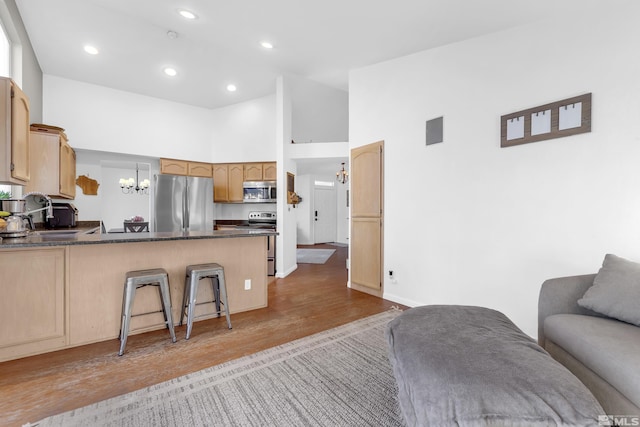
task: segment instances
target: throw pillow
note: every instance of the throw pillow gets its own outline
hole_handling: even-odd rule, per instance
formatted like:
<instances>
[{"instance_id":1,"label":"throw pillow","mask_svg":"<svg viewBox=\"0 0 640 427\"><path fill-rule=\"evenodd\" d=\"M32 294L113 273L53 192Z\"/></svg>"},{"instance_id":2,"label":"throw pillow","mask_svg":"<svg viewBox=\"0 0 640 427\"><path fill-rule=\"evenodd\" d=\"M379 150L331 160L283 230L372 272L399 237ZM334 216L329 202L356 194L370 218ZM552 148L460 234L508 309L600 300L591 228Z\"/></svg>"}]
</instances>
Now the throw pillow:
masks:
<instances>
[{"instance_id":1,"label":"throw pillow","mask_svg":"<svg viewBox=\"0 0 640 427\"><path fill-rule=\"evenodd\" d=\"M610 254L606 254L602 267L594 279L594 283L578 301L578 305L596 312L622 321L640 326L640 264Z\"/></svg>"}]
</instances>

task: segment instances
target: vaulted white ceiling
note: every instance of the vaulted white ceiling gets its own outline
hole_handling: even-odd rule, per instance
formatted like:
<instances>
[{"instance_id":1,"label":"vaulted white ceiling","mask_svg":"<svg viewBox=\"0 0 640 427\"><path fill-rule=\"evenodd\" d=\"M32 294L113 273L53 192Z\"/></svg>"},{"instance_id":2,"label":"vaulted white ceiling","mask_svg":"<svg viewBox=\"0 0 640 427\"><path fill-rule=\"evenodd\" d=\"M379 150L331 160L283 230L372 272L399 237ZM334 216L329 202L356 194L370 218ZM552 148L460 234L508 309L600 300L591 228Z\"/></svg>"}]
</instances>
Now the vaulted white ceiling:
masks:
<instances>
[{"instance_id":1,"label":"vaulted white ceiling","mask_svg":"<svg viewBox=\"0 0 640 427\"><path fill-rule=\"evenodd\" d=\"M328 0L318 1L296 0L16 0L20 12L43 73L206 108L215 108L274 93L276 76L293 74L347 90L349 70L443 45L529 23L552 15L567 14L587 0L394 0ZM176 12L182 7L197 14L197 19L188 22ZM162 72L164 66L173 66L179 73L171 79ZM82 49L86 43L99 49L99 55L88 55ZM275 46L267 51L259 45L265 39ZM230 82L237 86L237 92L227 92L226 87ZM166 35L170 30L178 34L172 39Z\"/></svg>"}]
</instances>

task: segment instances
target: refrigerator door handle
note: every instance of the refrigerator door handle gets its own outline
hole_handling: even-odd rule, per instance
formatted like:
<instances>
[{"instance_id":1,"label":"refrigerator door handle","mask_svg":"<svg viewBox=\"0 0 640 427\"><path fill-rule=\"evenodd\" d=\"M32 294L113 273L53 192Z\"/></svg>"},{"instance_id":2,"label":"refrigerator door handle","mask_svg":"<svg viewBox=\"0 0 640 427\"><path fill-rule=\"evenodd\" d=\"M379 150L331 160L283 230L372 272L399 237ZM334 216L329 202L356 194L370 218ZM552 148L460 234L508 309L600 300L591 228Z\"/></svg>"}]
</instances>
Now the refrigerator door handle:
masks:
<instances>
[{"instance_id":1,"label":"refrigerator door handle","mask_svg":"<svg viewBox=\"0 0 640 427\"><path fill-rule=\"evenodd\" d=\"M183 231L188 231L190 226L189 221L190 216L189 201L189 179L185 177L185 190L183 193Z\"/></svg>"}]
</instances>

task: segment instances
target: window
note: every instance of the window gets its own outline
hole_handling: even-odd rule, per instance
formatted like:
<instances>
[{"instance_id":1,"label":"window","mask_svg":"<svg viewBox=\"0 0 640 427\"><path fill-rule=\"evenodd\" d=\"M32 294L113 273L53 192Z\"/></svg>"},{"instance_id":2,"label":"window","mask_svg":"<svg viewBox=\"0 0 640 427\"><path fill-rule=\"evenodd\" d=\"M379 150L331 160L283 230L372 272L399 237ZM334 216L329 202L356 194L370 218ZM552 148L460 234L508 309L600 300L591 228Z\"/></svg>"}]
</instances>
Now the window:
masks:
<instances>
[{"instance_id":1,"label":"window","mask_svg":"<svg viewBox=\"0 0 640 427\"><path fill-rule=\"evenodd\" d=\"M0 76L10 77L10 44L4 29L0 22ZM0 192L4 192L11 193L12 189L10 185L0 185Z\"/></svg>"},{"instance_id":2,"label":"window","mask_svg":"<svg viewBox=\"0 0 640 427\"><path fill-rule=\"evenodd\" d=\"M0 76L10 77L10 72L11 66L10 55L11 51L10 47L10 43L6 33L3 27L0 22Z\"/></svg>"}]
</instances>

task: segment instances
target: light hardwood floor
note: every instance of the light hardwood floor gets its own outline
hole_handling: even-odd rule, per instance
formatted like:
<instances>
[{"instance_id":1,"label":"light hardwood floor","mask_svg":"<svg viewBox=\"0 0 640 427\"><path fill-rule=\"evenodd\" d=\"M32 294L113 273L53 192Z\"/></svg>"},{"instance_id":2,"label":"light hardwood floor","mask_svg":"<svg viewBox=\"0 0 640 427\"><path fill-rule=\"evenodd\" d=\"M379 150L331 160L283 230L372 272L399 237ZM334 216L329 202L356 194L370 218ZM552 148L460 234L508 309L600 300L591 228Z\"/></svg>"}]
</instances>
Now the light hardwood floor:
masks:
<instances>
[{"instance_id":1,"label":"light hardwood floor","mask_svg":"<svg viewBox=\"0 0 640 427\"><path fill-rule=\"evenodd\" d=\"M346 248L329 245L317 245L313 247L336 249L336 253L323 265L299 264L297 270L284 279L271 279L269 285L269 308L231 315L233 330L227 329L225 318L195 322L189 341L184 340L185 327L176 327L177 343L171 343L167 330L129 336L124 357L116 356L120 341L114 340L12 361L0 363L0 426L17 426L132 391L268 348L384 311L397 304L347 288Z\"/></svg>"}]
</instances>

